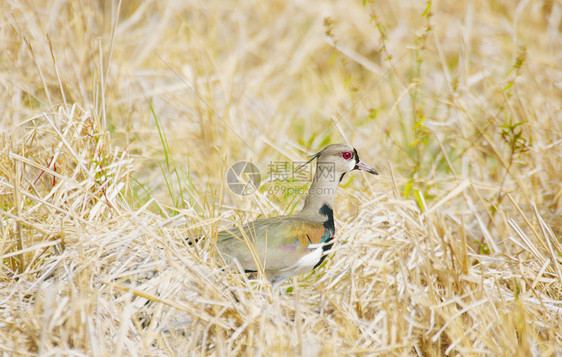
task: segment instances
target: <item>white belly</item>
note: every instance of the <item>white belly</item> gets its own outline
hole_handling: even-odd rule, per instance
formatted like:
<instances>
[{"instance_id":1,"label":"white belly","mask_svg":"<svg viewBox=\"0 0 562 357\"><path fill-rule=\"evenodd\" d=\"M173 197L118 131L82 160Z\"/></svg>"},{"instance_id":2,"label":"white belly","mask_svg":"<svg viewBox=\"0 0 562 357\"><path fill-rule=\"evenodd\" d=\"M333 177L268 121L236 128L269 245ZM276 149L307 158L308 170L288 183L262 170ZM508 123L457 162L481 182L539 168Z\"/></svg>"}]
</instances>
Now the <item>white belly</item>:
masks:
<instances>
[{"instance_id":1,"label":"white belly","mask_svg":"<svg viewBox=\"0 0 562 357\"><path fill-rule=\"evenodd\" d=\"M306 254L293 265L287 268L280 270L280 272L290 272L291 276L303 273L312 270L315 265L319 262L323 254L323 248L321 244L317 248L310 250L310 253Z\"/></svg>"},{"instance_id":2,"label":"white belly","mask_svg":"<svg viewBox=\"0 0 562 357\"><path fill-rule=\"evenodd\" d=\"M312 270L314 267L320 260L324 252L323 249L323 244L315 244L308 247L313 247L308 254L305 255L300 259L293 265L275 272L269 278L275 288L290 277L304 273Z\"/></svg>"}]
</instances>

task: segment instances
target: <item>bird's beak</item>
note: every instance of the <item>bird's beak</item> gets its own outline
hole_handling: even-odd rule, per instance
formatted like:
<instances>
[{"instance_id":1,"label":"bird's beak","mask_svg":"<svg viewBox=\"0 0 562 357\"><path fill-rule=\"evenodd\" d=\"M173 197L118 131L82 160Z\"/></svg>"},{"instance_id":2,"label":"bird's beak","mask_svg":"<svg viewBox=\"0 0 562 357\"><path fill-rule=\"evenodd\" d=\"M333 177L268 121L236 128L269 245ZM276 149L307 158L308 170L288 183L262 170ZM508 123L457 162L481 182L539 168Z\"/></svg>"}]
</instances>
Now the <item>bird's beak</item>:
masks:
<instances>
[{"instance_id":1,"label":"bird's beak","mask_svg":"<svg viewBox=\"0 0 562 357\"><path fill-rule=\"evenodd\" d=\"M363 162L364 161L359 160L356 164L354 168L355 169L367 171L369 173L376 175L378 175L378 172L373 168Z\"/></svg>"}]
</instances>

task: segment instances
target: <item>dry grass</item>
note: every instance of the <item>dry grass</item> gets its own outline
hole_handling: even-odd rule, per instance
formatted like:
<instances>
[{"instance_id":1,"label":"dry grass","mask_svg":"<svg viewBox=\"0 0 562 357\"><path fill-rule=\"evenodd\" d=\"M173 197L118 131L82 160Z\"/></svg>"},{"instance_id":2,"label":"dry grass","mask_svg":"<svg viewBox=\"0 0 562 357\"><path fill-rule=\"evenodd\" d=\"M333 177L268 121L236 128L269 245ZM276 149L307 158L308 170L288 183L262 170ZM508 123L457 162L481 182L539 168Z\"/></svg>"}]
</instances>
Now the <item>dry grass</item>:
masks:
<instances>
[{"instance_id":1,"label":"dry grass","mask_svg":"<svg viewBox=\"0 0 562 357\"><path fill-rule=\"evenodd\" d=\"M562 354L562 181L562 4L552 0L444 2L351 1L183 2L132 1L114 2L47 0L2 2L0 20L0 229L0 349L7 355L235 355L468 355L546 356ZM270 194L268 188L288 183L269 182L256 194L243 197L232 194L224 184L225 169L239 160L252 160L265 174L271 161L302 160L326 144L347 141L357 148L363 160L378 168L382 176L348 176L338 192L336 214L339 240L326 264L315 272L292 279L280 296L263 281L250 282L242 275L218 269L210 256L209 239L189 247L185 237L212 233L237 221L291 212L302 202L301 195Z\"/></svg>"}]
</instances>

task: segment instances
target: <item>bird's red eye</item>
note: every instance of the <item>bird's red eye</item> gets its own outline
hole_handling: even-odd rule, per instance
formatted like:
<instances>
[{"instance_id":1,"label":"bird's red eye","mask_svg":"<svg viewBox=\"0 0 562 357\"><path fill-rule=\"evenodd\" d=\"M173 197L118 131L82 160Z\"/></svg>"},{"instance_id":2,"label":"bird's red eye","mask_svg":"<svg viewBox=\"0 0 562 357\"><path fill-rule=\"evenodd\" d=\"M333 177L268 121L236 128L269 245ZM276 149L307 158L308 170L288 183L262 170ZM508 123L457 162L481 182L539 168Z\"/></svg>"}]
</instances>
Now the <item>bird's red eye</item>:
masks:
<instances>
[{"instance_id":1,"label":"bird's red eye","mask_svg":"<svg viewBox=\"0 0 562 357\"><path fill-rule=\"evenodd\" d=\"M344 152L343 151L342 156L345 160L349 160L353 157L353 153L348 151L349 152Z\"/></svg>"}]
</instances>

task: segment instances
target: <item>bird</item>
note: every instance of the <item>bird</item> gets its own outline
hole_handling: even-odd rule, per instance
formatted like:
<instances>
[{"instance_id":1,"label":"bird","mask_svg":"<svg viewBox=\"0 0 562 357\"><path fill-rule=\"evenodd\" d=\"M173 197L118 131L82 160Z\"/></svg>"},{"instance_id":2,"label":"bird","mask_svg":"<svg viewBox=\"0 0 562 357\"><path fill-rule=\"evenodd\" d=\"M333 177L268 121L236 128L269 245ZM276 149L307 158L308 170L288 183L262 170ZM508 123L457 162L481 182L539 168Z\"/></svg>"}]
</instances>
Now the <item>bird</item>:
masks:
<instances>
[{"instance_id":1,"label":"bird","mask_svg":"<svg viewBox=\"0 0 562 357\"><path fill-rule=\"evenodd\" d=\"M331 144L312 156L303 166L316 159L316 170L302 209L294 215L285 215L260 219L235 227L218 232L216 240L216 249L224 263L238 265L247 273L263 272L274 288L278 287L289 278L312 270L320 266L333 246L335 235L335 226L333 212L336 189L346 173L356 170L363 170L374 175L379 175L376 170L360 160L356 149L347 144Z\"/></svg>"}]
</instances>

